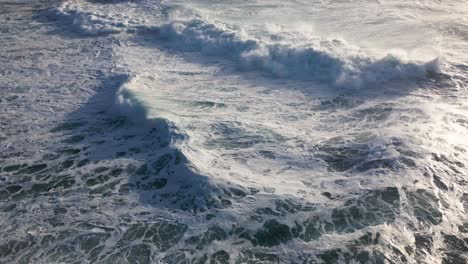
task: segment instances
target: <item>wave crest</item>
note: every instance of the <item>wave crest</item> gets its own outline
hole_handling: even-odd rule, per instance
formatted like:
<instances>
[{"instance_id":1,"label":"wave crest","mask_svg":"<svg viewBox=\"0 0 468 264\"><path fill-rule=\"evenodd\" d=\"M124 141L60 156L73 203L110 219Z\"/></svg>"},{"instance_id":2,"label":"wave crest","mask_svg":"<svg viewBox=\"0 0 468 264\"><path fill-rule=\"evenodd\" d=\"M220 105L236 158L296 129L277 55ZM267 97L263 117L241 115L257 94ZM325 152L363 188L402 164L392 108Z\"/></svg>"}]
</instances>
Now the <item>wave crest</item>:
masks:
<instances>
[{"instance_id":1,"label":"wave crest","mask_svg":"<svg viewBox=\"0 0 468 264\"><path fill-rule=\"evenodd\" d=\"M218 25L199 19L171 22L158 28L159 36L164 39L172 41L177 48L188 51L198 51L204 54L220 56L234 60L242 70L260 70L275 77L322 82L338 86L345 86L360 87L378 84L396 80L412 80L425 77L428 73L439 72L442 65L442 60L438 58L429 62L409 62L392 55L388 55L381 59L377 59L365 54L360 49L354 49L342 41L336 40L322 40L317 43L307 45L283 44L273 43L249 37L245 32L232 30L222 25Z\"/></svg>"},{"instance_id":2,"label":"wave crest","mask_svg":"<svg viewBox=\"0 0 468 264\"><path fill-rule=\"evenodd\" d=\"M148 122L148 109L135 93L136 86L138 81L137 77L129 78L116 92L113 110L116 113L122 115L126 117L133 122L139 124L144 124Z\"/></svg>"}]
</instances>

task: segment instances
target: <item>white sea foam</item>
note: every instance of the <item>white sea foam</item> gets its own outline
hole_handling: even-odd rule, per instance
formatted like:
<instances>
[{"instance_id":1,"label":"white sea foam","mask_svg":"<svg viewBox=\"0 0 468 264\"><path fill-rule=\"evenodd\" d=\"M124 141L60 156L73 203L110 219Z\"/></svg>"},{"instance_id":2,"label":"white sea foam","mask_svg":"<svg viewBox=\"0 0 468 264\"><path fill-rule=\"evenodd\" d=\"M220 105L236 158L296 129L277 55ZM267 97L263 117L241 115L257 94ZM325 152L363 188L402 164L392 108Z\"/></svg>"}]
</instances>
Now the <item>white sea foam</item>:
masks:
<instances>
[{"instance_id":1,"label":"white sea foam","mask_svg":"<svg viewBox=\"0 0 468 264\"><path fill-rule=\"evenodd\" d=\"M0 134L0 208L4 232L0 238L0 262L66 263L70 262L209 263L228 259L232 263L250 263L261 259L268 263L375 262L464 263L468 222L466 215L468 196L465 191L468 159L467 150L466 63L454 47L467 47L450 28L454 18L461 21L455 30L464 26L462 1L445 2L365 1L203 1L99 1L69 0L41 14L56 24L30 20L29 14L16 13L18 4L4 4L16 12L0 12L0 32L7 32L8 38L0 38L0 85L0 115L4 120ZM446 64L440 59L424 62L433 56L432 36L441 37L440 56L450 58ZM369 39L377 38L389 43L380 47ZM379 89L334 89L351 87L374 88L377 84ZM29 11L31 3L18 0Z\"/></svg>"}]
</instances>

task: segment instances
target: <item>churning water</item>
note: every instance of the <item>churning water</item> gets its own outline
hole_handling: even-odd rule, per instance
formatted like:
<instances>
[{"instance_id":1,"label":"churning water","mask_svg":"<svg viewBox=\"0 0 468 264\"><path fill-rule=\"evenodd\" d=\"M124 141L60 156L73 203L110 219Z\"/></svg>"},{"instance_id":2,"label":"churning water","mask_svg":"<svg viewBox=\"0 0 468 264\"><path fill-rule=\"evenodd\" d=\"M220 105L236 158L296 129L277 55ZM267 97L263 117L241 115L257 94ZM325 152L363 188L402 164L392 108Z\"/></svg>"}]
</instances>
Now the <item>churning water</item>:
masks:
<instances>
[{"instance_id":1,"label":"churning water","mask_svg":"<svg viewBox=\"0 0 468 264\"><path fill-rule=\"evenodd\" d=\"M361 0L349 1L211 0L179 1L135 0L131 1L103 0L36 1L14 0L0 2L0 224L0 263L300 263L467 263L468 251L468 0L380 1Z\"/></svg>"}]
</instances>

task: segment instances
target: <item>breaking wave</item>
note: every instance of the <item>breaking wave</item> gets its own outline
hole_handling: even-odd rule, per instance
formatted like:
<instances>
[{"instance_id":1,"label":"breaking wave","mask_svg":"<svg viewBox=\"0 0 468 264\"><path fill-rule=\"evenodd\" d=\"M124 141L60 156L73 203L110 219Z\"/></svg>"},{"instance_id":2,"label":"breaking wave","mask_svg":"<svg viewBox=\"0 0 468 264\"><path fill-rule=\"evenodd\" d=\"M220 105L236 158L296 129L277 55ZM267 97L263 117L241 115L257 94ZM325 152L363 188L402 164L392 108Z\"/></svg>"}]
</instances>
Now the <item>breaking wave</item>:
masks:
<instances>
[{"instance_id":1,"label":"breaking wave","mask_svg":"<svg viewBox=\"0 0 468 264\"><path fill-rule=\"evenodd\" d=\"M232 30L200 19L191 19L193 20L172 22L162 26L157 30L160 37L172 41L177 48L190 51L198 51L204 54L226 57L237 62L242 70L260 70L275 77L315 81L340 86L360 87L384 83L389 81L412 80L426 77L427 73L440 73L443 62L440 57L428 62L415 62L405 61L395 55L390 54L380 59L376 59L355 48L350 47L344 42L340 40L324 40L314 41L315 44L304 45L271 43L248 36L245 32Z\"/></svg>"},{"instance_id":2,"label":"breaking wave","mask_svg":"<svg viewBox=\"0 0 468 264\"><path fill-rule=\"evenodd\" d=\"M303 31L268 34L249 33L249 24L238 28L187 11L185 21L179 17L164 19L171 7L156 15L145 7L161 1L69 0L38 15L58 23L43 23L38 31L23 30L31 24L4 19L9 31L14 29L18 37L5 39L0 58L6 61L0 68L3 73L0 107L6 119L0 138L5 147L0 160L0 209L5 230L0 243L0 262L185 263L436 263L465 263L467 258L467 221L468 195L465 191L467 170L466 130L468 122L464 100L451 91L452 82L432 82L432 74L442 71L443 59L424 62L406 60L394 55L379 57L341 41L310 36ZM368 88L399 81L413 82L424 80L422 88L441 88L448 96L433 94L431 89L415 90L407 94L367 90L331 89L322 94L321 87ZM225 65L200 65L204 55L228 61L236 70L251 71L287 81L242 80L246 76L217 74ZM38 49L17 49L26 39L33 41ZM317 87L315 94L294 90L296 83L302 88ZM463 65L455 69L464 77Z\"/></svg>"},{"instance_id":3,"label":"breaking wave","mask_svg":"<svg viewBox=\"0 0 468 264\"><path fill-rule=\"evenodd\" d=\"M412 61L407 61L394 54L388 54L382 58L376 58L367 54L361 49L354 47L339 39L324 39L316 38L312 39L306 44L300 44L293 41L280 43L250 36L241 29L231 29L225 25L198 18L176 20L154 28L126 19L119 19L112 15L95 12L84 11L75 5L70 5L65 3L44 13L49 19L58 20L83 35L97 35L118 33L124 31L133 31L137 29L152 30L156 31L159 38L170 42L174 48L184 51L194 51L211 56L219 56L234 61L241 71L260 71L272 77L299 80L313 81L341 87L359 88L382 84L386 82L424 79L429 74L441 72L444 61L441 57L426 62ZM190 16L197 17L191 12Z\"/></svg>"}]
</instances>

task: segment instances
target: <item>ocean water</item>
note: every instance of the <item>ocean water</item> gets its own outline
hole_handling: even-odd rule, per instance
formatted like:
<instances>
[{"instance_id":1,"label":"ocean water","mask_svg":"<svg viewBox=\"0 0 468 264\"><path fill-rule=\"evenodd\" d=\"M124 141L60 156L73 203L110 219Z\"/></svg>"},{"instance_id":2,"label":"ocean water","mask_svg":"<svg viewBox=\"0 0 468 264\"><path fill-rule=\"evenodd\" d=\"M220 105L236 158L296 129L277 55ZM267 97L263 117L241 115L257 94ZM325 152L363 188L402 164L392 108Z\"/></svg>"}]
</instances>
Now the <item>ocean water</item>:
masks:
<instances>
[{"instance_id":1,"label":"ocean water","mask_svg":"<svg viewBox=\"0 0 468 264\"><path fill-rule=\"evenodd\" d=\"M0 1L0 223L0 263L161 263L165 264L246 263L468 263L468 0L381 1L359 0L352 1L206 0L184 1L130 0L36 0Z\"/></svg>"}]
</instances>

